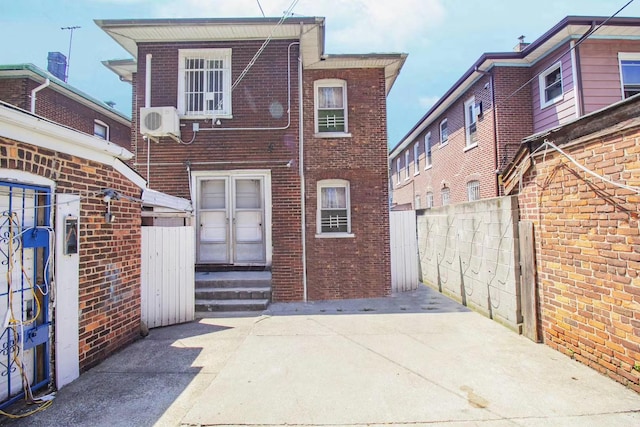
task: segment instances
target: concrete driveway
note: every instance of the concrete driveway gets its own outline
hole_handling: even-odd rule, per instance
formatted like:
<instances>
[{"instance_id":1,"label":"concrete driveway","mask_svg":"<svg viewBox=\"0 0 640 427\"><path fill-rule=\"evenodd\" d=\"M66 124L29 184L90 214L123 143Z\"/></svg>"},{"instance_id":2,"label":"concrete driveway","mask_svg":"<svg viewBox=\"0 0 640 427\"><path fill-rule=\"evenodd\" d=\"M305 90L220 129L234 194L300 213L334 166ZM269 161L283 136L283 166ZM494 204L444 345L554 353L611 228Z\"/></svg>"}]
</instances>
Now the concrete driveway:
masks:
<instances>
[{"instance_id":1,"label":"concrete driveway","mask_svg":"<svg viewBox=\"0 0 640 427\"><path fill-rule=\"evenodd\" d=\"M384 299L308 304L275 304L258 316L206 318L193 323L152 330L150 335L103 362L60 391L51 408L19 421L0 420L10 426L186 426L216 425L251 426L268 425L341 426L539 426L640 426L640 395L541 344L535 344L496 323L453 302L423 286L419 291Z\"/></svg>"}]
</instances>

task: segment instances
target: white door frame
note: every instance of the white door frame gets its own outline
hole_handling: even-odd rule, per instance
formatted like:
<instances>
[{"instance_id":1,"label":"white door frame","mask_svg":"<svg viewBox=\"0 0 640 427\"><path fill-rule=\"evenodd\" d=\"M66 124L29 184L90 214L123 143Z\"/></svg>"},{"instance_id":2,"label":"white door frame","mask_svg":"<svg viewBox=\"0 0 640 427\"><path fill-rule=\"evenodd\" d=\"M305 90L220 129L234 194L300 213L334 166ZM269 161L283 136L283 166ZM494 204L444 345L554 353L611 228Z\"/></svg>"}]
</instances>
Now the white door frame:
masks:
<instances>
[{"instance_id":1,"label":"white door frame","mask_svg":"<svg viewBox=\"0 0 640 427\"><path fill-rule=\"evenodd\" d=\"M200 196L197 191L198 187L198 181L207 179L226 178L240 178L244 179L257 178L262 179L264 183L264 218L263 225L264 229L265 259L265 265L270 266L272 262L272 205L271 182L271 170L227 170L225 171L193 171L191 174L192 183L192 188L195 189L192 202L197 210L199 205L198 200ZM199 255L199 239L195 239L196 250ZM198 220L194 224L194 232L198 234Z\"/></svg>"}]
</instances>

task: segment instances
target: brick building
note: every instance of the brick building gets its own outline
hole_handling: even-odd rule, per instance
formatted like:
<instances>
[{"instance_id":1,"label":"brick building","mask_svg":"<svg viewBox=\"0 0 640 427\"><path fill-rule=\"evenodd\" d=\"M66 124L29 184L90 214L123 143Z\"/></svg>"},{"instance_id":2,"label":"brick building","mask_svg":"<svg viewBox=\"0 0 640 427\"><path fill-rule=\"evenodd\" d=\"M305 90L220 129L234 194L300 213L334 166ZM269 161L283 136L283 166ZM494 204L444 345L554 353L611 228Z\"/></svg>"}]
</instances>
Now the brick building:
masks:
<instances>
[{"instance_id":1,"label":"brick building","mask_svg":"<svg viewBox=\"0 0 640 427\"><path fill-rule=\"evenodd\" d=\"M130 145L131 122L129 118L106 104L75 88L32 64L20 64L16 65L0 65L0 100L54 122L59 123L84 133L96 136L128 149Z\"/></svg>"},{"instance_id":2,"label":"brick building","mask_svg":"<svg viewBox=\"0 0 640 427\"><path fill-rule=\"evenodd\" d=\"M23 379L36 390L54 382L58 388L74 380L78 375L135 339L140 332L140 197L145 181L125 163L132 157L129 151L102 138L72 129L74 123L93 125L93 118L84 104L70 99L62 103L56 91L38 97L41 111L53 111L49 101L64 104L64 110L78 122L61 124L0 101L0 250L0 315L9 323L0 336L3 348L12 348L0 378L0 406L5 406L23 395ZM97 109L106 123L113 115ZM4 89L8 88L8 80L1 80ZM112 202L104 199L109 193L113 196ZM106 214L114 215L118 220L112 221ZM25 368L18 369L16 363L23 363Z\"/></svg>"},{"instance_id":3,"label":"brick building","mask_svg":"<svg viewBox=\"0 0 640 427\"><path fill-rule=\"evenodd\" d=\"M640 100L637 96L525 139L513 162L505 169L505 192L518 195L521 220L533 222L536 269L535 292L538 303L538 327L542 339L546 344L640 392L640 277L640 238L639 219L640 147L637 142L640 137Z\"/></svg>"},{"instance_id":4,"label":"brick building","mask_svg":"<svg viewBox=\"0 0 640 427\"><path fill-rule=\"evenodd\" d=\"M386 127L386 97L407 55L401 54L327 55L324 51L325 18L235 19L104 20L95 22L133 56L133 60L107 61L107 66L133 85L133 117L132 138L133 165L154 189L191 200L196 210L196 264L200 270L259 269L271 271L272 296L275 301L311 300L381 296L390 293Z\"/></svg>"},{"instance_id":5,"label":"brick building","mask_svg":"<svg viewBox=\"0 0 640 427\"><path fill-rule=\"evenodd\" d=\"M638 78L634 71L640 57L640 18L568 17L561 21L531 44L520 42L512 52L484 53L389 152L389 163L392 194L392 206L396 209L418 209L502 195L501 171L510 162L523 137L566 123L611 104L637 92Z\"/></svg>"}]
</instances>

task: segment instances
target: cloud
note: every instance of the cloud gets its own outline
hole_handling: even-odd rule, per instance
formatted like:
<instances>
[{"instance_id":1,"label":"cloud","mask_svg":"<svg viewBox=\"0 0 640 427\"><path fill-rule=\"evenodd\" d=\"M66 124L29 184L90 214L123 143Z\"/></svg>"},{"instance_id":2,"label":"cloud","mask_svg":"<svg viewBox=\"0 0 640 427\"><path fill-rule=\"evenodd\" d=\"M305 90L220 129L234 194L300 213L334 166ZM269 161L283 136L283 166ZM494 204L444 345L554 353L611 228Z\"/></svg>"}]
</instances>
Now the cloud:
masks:
<instances>
[{"instance_id":1,"label":"cloud","mask_svg":"<svg viewBox=\"0 0 640 427\"><path fill-rule=\"evenodd\" d=\"M426 97L421 97L419 98L419 102L420 106L426 110L433 106L439 99L441 97L435 96L424 96Z\"/></svg>"},{"instance_id":2,"label":"cloud","mask_svg":"<svg viewBox=\"0 0 640 427\"><path fill-rule=\"evenodd\" d=\"M327 17L327 53L361 53L391 51L408 51L409 47L425 42L429 33L442 24L445 16L444 0L314 0L299 0L293 11L295 15ZM149 2L149 6L154 5L156 17L261 17L260 9L256 0L173 0L175 1ZM266 16L279 17L288 9L293 0L259 0ZM134 0L110 0L114 1L136 1Z\"/></svg>"}]
</instances>

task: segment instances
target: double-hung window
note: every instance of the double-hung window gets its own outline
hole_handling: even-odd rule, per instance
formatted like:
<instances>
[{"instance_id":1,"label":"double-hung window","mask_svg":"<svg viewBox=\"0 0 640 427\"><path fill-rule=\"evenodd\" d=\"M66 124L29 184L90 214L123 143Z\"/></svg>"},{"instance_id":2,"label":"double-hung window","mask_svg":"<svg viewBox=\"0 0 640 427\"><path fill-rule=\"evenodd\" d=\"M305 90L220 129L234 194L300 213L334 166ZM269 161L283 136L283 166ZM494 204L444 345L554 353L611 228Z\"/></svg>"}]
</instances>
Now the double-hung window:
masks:
<instances>
[{"instance_id":1,"label":"double-hung window","mask_svg":"<svg viewBox=\"0 0 640 427\"><path fill-rule=\"evenodd\" d=\"M444 206L449 205L450 201L450 189L448 188L443 188L441 191L441 200L442 206Z\"/></svg>"},{"instance_id":2,"label":"double-hung window","mask_svg":"<svg viewBox=\"0 0 640 427\"><path fill-rule=\"evenodd\" d=\"M397 180L397 184L400 184L401 182L401 158L399 155L396 159L396 164Z\"/></svg>"},{"instance_id":3,"label":"double-hung window","mask_svg":"<svg viewBox=\"0 0 640 427\"><path fill-rule=\"evenodd\" d=\"M317 187L318 201L317 199L318 210L317 215L318 219L317 232L319 236L332 237L351 236L350 195L349 182L345 180L336 179L334 180L324 180L318 181Z\"/></svg>"},{"instance_id":4,"label":"double-hung window","mask_svg":"<svg viewBox=\"0 0 640 427\"><path fill-rule=\"evenodd\" d=\"M466 146L467 147L471 147L477 145L477 117L476 110L475 97L472 97L464 103L465 119Z\"/></svg>"},{"instance_id":5,"label":"double-hung window","mask_svg":"<svg viewBox=\"0 0 640 427\"><path fill-rule=\"evenodd\" d=\"M434 200L433 193L429 191L429 192L426 193L426 208L428 209L433 208L434 204Z\"/></svg>"},{"instance_id":6,"label":"double-hung window","mask_svg":"<svg viewBox=\"0 0 640 427\"><path fill-rule=\"evenodd\" d=\"M621 76L622 94L623 99L627 98L636 94L640 93L640 53L619 53L620 71Z\"/></svg>"},{"instance_id":7,"label":"double-hung window","mask_svg":"<svg viewBox=\"0 0 640 427\"><path fill-rule=\"evenodd\" d=\"M408 148L405 152L405 180L409 180L410 172L409 173L410 167L410 154Z\"/></svg>"},{"instance_id":8,"label":"double-hung window","mask_svg":"<svg viewBox=\"0 0 640 427\"><path fill-rule=\"evenodd\" d=\"M335 79L329 79L325 80L319 80L314 82L315 102L315 129L317 134L331 134L348 135L347 93L347 86L346 81Z\"/></svg>"},{"instance_id":9,"label":"double-hung window","mask_svg":"<svg viewBox=\"0 0 640 427\"><path fill-rule=\"evenodd\" d=\"M563 96L562 65L561 61L548 68L538 76L539 80L540 102L540 108L544 108L562 100Z\"/></svg>"},{"instance_id":10,"label":"double-hung window","mask_svg":"<svg viewBox=\"0 0 640 427\"><path fill-rule=\"evenodd\" d=\"M419 173L419 143L415 142L413 149L414 163L414 175L418 175Z\"/></svg>"},{"instance_id":11,"label":"double-hung window","mask_svg":"<svg viewBox=\"0 0 640 427\"><path fill-rule=\"evenodd\" d=\"M424 140L425 150L425 157L426 161L425 168L426 169L430 168L432 165L432 157L431 136L431 132L428 132L425 136Z\"/></svg>"},{"instance_id":12,"label":"double-hung window","mask_svg":"<svg viewBox=\"0 0 640 427\"><path fill-rule=\"evenodd\" d=\"M479 200L480 198L480 183L478 180L468 181L467 185L468 201L472 201Z\"/></svg>"},{"instance_id":13,"label":"double-hung window","mask_svg":"<svg viewBox=\"0 0 640 427\"><path fill-rule=\"evenodd\" d=\"M440 143L441 145L445 145L448 141L449 134L448 127L448 121L449 120L445 119L440 122Z\"/></svg>"},{"instance_id":14,"label":"double-hung window","mask_svg":"<svg viewBox=\"0 0 640 427\"><path fill-rule=\"evenodd\" d=\"M108 141L109 139L109 126L105 123L99 120L95 120L94 123L94 136Z\"/></svg>"},{"instance_id":15,"label":"double-hung window","mask_svg":"<svg viewBox=\"0 0 640 427\"><path fill-rule=\"evenodd\" d=\"M178 106L179 113L184 116L203 117L230 118L232 114L231 103L231 49L180 49L179 55Z\"/></svg>"}]
</instances>

